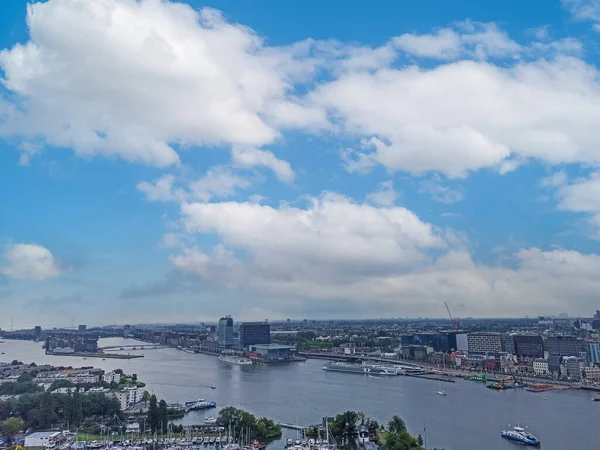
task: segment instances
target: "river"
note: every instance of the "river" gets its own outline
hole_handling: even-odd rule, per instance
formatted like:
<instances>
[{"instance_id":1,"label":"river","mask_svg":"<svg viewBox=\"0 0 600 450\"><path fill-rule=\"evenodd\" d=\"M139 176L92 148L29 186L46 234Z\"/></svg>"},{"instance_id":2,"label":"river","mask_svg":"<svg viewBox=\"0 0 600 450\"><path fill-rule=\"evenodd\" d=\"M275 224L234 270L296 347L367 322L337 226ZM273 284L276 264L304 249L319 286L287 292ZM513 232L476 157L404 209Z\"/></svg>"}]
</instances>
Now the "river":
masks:
<instances>
[{"instance_id":1,"label":"river","mask_svg":"<svg viewBox=\"0 0 600 450\"><path fill-rule=\"evenodd\" d=\"M320 422L323 416L330 416L349 410L362 411L367 416L384 423L395 414L403 418L414 435L422 432L425 425L428 448L441 447L450 450L506 450L523 448L500 438L500 431L510 425L526 425L542 442L543 450L598 450L600 446L600 402L592 402L590 392L559 391L536 394L517 389L500 392L488 389L476 382L444 383L443 388L448 394L445 398L437 395L437 382L407 377L370 378L362 375L322 371L323 361L310 360L306 362L267 366L236 366L225 363L212 356L189 353L174 349L156 349L140 351L146 357L127 360L68 357L44 355L41 343L27 341L6 341L0 344L0 362L14 360L77 367L91 365L107 370L121 368L127 373L136 373L139 379L147 383L146 389L169 402L181 402L201 398L216 401L219 406L233 406L282 422L298 423L302 425ZM207 412L192 412L182 421L187 424L202 423L204 415L216 415L215 410ZM101 345L130 345L136 341L115 338L102 340ZM281 444L269 448L282 448Z\"/></svg>"}]
</instances>

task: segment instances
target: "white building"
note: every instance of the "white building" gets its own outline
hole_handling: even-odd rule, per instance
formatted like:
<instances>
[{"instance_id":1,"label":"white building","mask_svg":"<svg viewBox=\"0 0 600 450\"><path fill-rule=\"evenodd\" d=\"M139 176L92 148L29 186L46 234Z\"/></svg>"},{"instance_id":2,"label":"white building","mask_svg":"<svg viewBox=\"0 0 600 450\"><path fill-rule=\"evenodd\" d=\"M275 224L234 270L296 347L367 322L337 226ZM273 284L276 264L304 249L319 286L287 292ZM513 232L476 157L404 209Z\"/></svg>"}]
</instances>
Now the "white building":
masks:
<instances>
[{"instance_id":1,"label":"white building","mask_svg":"<svg viewBox=\"0 0 600 450\"><path fill-rule=\"evenodd\" d=\"M142 389L135 387L128 387L123 390L128 393L128 399L129 405L135 404L136 403L142 400L142 397L143 393Z\"/></svg>"},{"instance_id":2,"label":"white building","mask_svg":"<svg viewBox=\"0 0 600 450\"><path fill-rule=\"evenodd\" d=\"M112 371L112 372L105 373L103 376L103 381L107 383L113 383L111 382L119 383L122 377L120 373Z\"/></svg>"},{"instance_id":3,"label":"white building","mask_svg":"<svg viewBox=\"0 0 600 450\"><path fill-rule=\"evenodd\" d=\"M550 372L549 369L548 362L545 360L537 360L533 362L533 368L535 375L542 376L548 376Z\"/></svg>"},{"instance_id":4,"label":"white building","mask_svg":"<svg viewBox=\"0 0 600 450\"><path fill-rule=\"evenodd\" d=\"M61 436L61 432L35 432L25 437L25 447L53 447L58 440Z\"/></svg>"},{"instance_id":5,"label":"white building","mask_svg":"<svg viewBox=\"0 0 600 450\"><path fill-rule=\"evenodd\" d=\"M587 380L593 381L597 381L600 380L600 367L586 367L583 369L584 377Z\"/></svg>"},{"instance_id":6,"label":"white building","mask_svg":"<svg viewBox=\"0 0 600 450\"><path fill-rule=\"evenodd\" d=\"M112 392L112 395L120 402L121 410L125 411L129 405L128 401L129 397L128 393L124 391L115 391L117 392Z\"/></svg>"},{"instance_id":7,"label":"white building","mask_svg":"<svg viewBox=\"0 0 600 450\"><path fill-rule=\"evenodd\" d=\"M456 335L457 346L456 350L458 351L467 352L468 350L468 341L467 334L465 333L460 333Z\"/></svg>"}]
</instances>

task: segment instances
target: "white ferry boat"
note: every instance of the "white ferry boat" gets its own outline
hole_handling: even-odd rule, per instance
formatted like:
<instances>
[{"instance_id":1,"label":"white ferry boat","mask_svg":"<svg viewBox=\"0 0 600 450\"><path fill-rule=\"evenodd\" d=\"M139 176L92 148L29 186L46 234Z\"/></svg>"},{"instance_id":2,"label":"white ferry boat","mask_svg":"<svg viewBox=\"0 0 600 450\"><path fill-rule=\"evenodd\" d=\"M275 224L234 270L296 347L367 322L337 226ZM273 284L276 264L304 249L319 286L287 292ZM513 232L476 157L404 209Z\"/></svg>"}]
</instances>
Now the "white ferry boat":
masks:
<instances>
[{"instance_id":1,"label":"white ferry boat","mask_svg":"<svg viewBox=\"0 0 600 450\"><path fill-rule=\"evenodd\" d=\"M219 356L219 360L232 364L239 365L253 365L252 360L240 356L232 355L227 355L223 354Z\"/></svg>"},{"instance_id":2,"label":"white ferry boat","mask_svg":"<svg viewBox=\"0 0 600 450\"><path fill-rule=\"evenodd\" d=\"M501 436L506 439L511 440L518 442L522 444L533 446L538 446L542 443L535 436L527 431L523 428L518 426L513 428L510 430L505 430L501 432Z\"/></svg>"}]
</instances>

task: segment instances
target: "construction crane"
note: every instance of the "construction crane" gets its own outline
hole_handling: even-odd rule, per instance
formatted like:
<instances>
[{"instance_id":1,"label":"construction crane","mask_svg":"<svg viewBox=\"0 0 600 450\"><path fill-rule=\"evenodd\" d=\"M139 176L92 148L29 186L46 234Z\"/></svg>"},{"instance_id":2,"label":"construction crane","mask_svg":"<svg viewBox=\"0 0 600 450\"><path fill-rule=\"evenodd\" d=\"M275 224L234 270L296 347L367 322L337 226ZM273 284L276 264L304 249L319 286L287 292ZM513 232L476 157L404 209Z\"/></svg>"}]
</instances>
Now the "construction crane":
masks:
<instances>
[{"instance_id":1,"label":"construction crane","mask_svg":"<svg viewBox=\"0 0 600 450\"><path fill-rule=\"evenodd\" d=\"M451 321L452 325L452 326L455 330L457 327L457 321L452 317L449 306L448 306L447 302L444 302L446 309L447 309L448 315Z\"/></svg>"}]
</instances>

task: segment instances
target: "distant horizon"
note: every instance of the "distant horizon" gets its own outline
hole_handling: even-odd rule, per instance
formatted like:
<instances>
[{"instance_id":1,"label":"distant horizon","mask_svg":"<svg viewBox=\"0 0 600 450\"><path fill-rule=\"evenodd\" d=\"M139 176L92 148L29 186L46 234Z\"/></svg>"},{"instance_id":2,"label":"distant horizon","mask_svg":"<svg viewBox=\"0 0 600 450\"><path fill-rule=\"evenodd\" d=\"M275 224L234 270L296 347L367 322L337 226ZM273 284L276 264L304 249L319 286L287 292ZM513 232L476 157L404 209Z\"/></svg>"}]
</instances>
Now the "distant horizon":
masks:
<instances>
[{"instance_id":1,"label":"distant horizon","mask_svg":"<svg viewBox=\"0 0 600 450\"><path fill-rule=\"evenodd\" d=\"M36 326L41 326L42 330L64 329L67 330L77 330L80 325L86 325L86 330L104 328L122 328L128 325L132 327L173 326L186 326L213 325L218 325L218 319L212 321L198 322L163 322L133 323L93 325L83 323L72 326L54 326L34 325L29 327L19 328L14 328L13 332L33 330ZM303 324L305 320L307 324L315 323L334 322L374 322L415 321L419 320L448 322L451 327L451 320L447 317L392 317L388 318L354 318L348 319L340 318L330 319L294 319L290 318L290 324ZM531 317L459 317L454 319L458 321L476 321L505 320L511 321L526 320L538 321L540 318L553 319L570 319L577 320L579 319L592 320L595 316L572 316L564 317L545 315ZM231 315L235 324L246 322L253 322L275 324L286 324L288 319L268 319L268 323L263 320L235 320L235 316ZM6 328L0 327L0 332L11 332Z\"/></svg>"}]
</instances>

